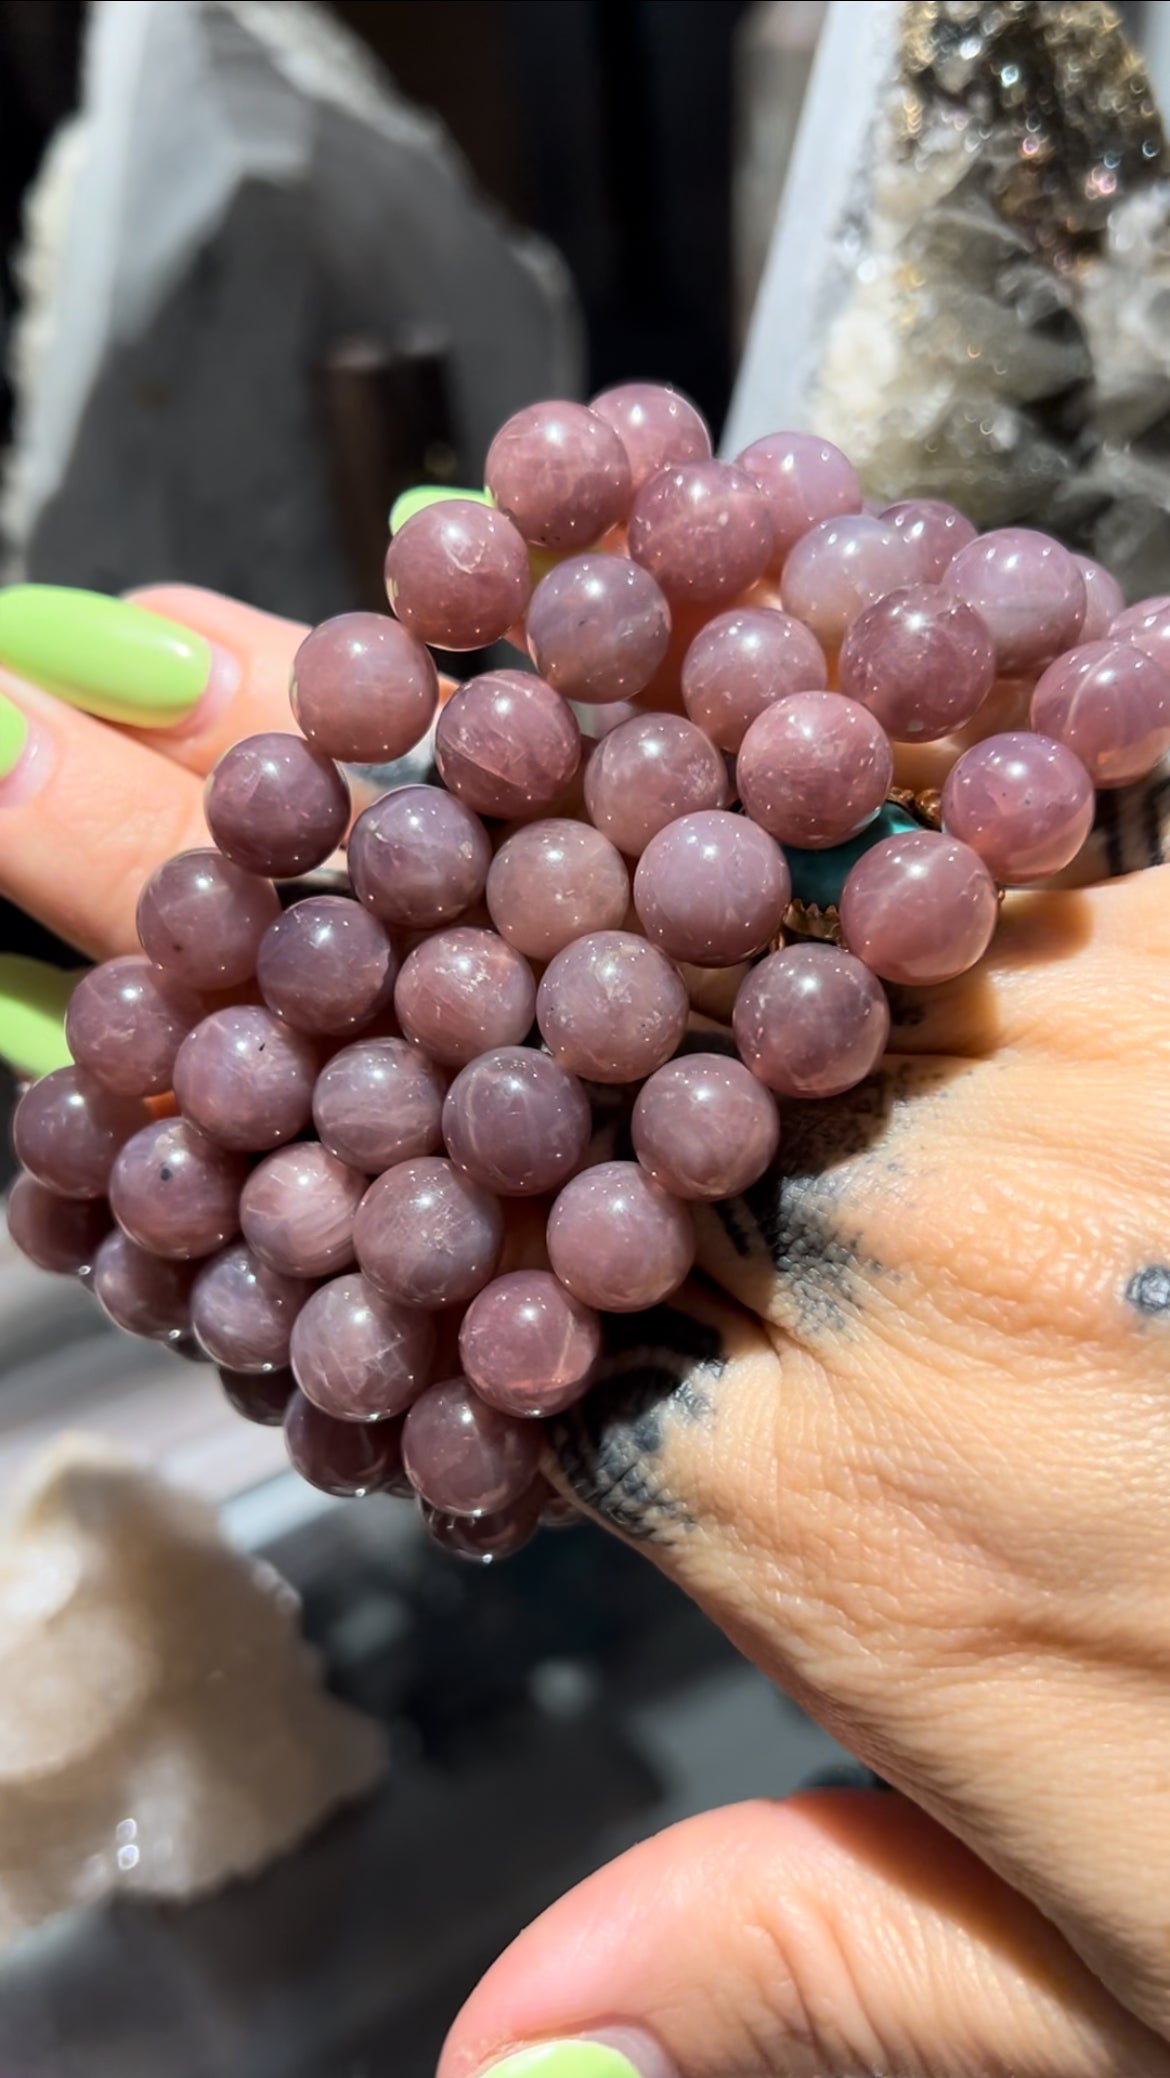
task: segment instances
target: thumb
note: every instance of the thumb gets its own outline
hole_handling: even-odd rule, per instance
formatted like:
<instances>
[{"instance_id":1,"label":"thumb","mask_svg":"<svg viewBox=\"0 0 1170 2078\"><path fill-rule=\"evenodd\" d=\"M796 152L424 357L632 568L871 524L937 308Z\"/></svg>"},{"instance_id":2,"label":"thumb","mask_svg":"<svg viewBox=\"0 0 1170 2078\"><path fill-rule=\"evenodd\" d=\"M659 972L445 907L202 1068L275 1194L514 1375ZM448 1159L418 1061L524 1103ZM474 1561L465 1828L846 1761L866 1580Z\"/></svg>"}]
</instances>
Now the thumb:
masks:
<instances>
[{"instance_id":1,"label":"thumb","mask_svg":"<svg viewBox=\"0 0 1170 2078\"><path fill-rule=\"evenodd\" d=\"M645 1842L583 1883L528 1928L489 1972L453 2025L437 2078L779 2078L1074 2078L1167 2078L1170 2053L1100 1987L1051 1926L928 1817L898 1797L835 1791L704 1814Z\"/></svg>"}]
</instances>

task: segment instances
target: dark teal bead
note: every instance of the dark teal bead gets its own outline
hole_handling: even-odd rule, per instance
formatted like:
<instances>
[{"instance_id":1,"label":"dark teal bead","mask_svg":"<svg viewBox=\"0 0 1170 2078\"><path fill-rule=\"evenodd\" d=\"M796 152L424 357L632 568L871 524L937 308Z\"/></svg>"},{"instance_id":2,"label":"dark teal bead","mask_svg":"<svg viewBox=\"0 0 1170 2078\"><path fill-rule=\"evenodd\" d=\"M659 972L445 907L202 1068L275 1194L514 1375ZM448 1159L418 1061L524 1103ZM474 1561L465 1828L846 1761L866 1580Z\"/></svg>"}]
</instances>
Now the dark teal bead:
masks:
<instances>
[{"instance_id":1,"label":"dark teal bead","mask_svg":"<svg viewBox=\"0 0 1170 2078\"><path fill-rule=\"evenodd\" d=\"M923 827L914 817L898 806L888 803L871 823L855 837L840 845L824 849L784 848L791 875L793 898L821 909L838 905L845 881L854 864L877 843L888 837Z\"/></svg>"}]
</instances>

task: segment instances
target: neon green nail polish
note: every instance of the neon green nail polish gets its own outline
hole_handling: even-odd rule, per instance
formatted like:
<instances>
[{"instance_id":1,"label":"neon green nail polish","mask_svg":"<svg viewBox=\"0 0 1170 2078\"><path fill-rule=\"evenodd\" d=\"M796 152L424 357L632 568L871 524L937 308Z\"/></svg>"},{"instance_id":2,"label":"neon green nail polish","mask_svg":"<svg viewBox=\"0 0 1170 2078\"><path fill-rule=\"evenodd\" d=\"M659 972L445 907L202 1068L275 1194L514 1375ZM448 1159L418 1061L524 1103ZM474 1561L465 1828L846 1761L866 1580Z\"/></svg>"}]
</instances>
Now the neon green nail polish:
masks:
<instances>
[{"instance_id":1,"label":"neon green nail polish","mask_svg":"<svg viewBox=\"0 0 1170 2078\"><path fill-rule=\"evenodd\" d=\"M0 693L0 780L8 776L16 766L24 749L28 734L28 725L25 715L8 699Z\"/></svg>"},{"instance_id":2,"label":"neon green nail polish","mask_svg":"<svg viewBox=\"0 0 1170 2078\"><path fill-rule=\"evenodd\" d=\"M207 685L213 660L210 646L203 636L170 620L110 596L73 588L28 584L0 590L0 664L73 705L103 719L143 727L165 727L179 722L193 709Z\"/></svg>"},{"instance_id":3,"label":"neon green nail polish","mask_svg":"<svg viewBox=\"0 0 1170 2078\"><path fill-rule=\"evenodd\" d=\"M490 506L495 502L486 490L469 489L446 486L423 486L411 487L395 500L389 515L389 529L392 536L415 514L437 503L452 499L468 500Z\"/></svg>"},{"instance_id":4,"label":"neon green nail polish","mask_svg":"<svg viewBox=\"0 0 1170 2078\"><path fill-rule=\"evenodd\" d=\"M64 1017L70 996L79 978L78 973L65 973L43 962L20 955L0 954L0 1057L22 1076L37 1077L70 1063L71 1057L65 1040Z\"/></svg>"},{"instance_id":5,"label":"neon green nail polish","mask_svg":"<svg viewBox=\"0 0 1170 2078\"><path fill-rule=\"evenodd\" d=\"M550 2043L521 2051L491 2066L483 2078L639 2078L635 2068L627 2058L611 2047L581 2040L570 2040Z\"/></svg>"}]
</instances>

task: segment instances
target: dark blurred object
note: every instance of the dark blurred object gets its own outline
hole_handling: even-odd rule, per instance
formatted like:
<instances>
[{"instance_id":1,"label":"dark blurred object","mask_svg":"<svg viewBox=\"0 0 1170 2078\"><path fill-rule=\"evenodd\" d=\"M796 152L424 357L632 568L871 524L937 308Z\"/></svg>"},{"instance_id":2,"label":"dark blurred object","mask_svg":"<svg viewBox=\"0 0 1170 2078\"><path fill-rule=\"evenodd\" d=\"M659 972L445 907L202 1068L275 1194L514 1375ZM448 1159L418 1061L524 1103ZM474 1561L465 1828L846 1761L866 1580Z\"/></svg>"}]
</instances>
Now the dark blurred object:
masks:
<instances>
[{"instance_id":1,"label":"dark blurred object","mask_svg":"<svg viewBox=\"0 0 1170 2078\"><path fill-rule=\"evenodd\" d=\"M11 424L12 396L6 373L6 336L19 295L11 267L19 233L23 200L52 132L75 105L84 0L0 0L0 448L6 442Z\"/></svg>"},{"instance_id":2,"label":"dark blurred object","mask_svg":"<svg viewBox=\"0 0 1170 2078\"><path fill-rule=\"evenodd\" d=\"M385 611L384 561L386 552L388 511L399 493L421 481L451 481L456 469L455 439L448 394L448 357L441 339L422 337L391 352L374 340L357 338L330 347L320 373L330 479L357 606L374 611Z\"/></svg>"}]
</instances>

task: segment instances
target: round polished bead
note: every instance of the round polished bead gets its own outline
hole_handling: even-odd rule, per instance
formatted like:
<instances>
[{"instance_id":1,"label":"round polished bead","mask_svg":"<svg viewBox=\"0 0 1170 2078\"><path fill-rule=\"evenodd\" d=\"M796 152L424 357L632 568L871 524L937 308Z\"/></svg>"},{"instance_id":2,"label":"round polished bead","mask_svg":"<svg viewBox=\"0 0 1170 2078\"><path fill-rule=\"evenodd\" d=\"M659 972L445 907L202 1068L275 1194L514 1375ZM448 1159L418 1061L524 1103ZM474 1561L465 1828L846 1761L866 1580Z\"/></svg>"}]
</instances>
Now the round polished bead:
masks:
<instances>
[{"instance_id":1,"label":"round polished bead","mask_svg":"<svg viewBox=\"0 0 1170 2078\"><path fill-rule=\"evenodd\" d=\"M771 1163L780 1141L780 1119L774 1099L743 1063L722 1054L696 1052L669 1062L645 1082L632 1109L631 1136L640 1163L660 1186L682 1199L718 1200L738 1194L757 1181Z\"/></svg>"},{"instance_id":2,"label":"round polished bead","mask_svg":"<svg viewBox=\"0 0 1170 2078\"><path fill-rule=\"evenodd\" d=\"M890 593L857 616L840 650L838 681L841 692L866 705L893 739L926 743L947 736L972 718L991 690L996 672L995 649L987 628L973 608L939 585L919 584Z\"/></svg>"},{"instance_id":3,"label":"round polished bead","mask_svg":"<svg viewBox=\"0 0 1170 2078\"><path fill-rule=\"evenodd\" d=\"M1064 744L1084 764L1096 788L1113 788L1137 780L1152 770L1170 748L1170 673L1134 644L1111 637L1107 641L1082 645L1057 658L1041 676L1033 693L1030 716L1033 729Z\"/></svg>"},{"instance_id":4,"label":"round polished bead","mask_svg":"<svg viewBox=\"0 0 1170 2078\"><path fill-rule=\"evenodd\" d=\"M384 763L402 758L426 735L438 702L438 674L430 654L399 622L386 615L357 611L336 616L315 627L302 643L294 658L290 696L293 713L305 738L327 757L356 763Z\"/></svg>"},{"instance_id":5,"label":"round polished bead","mask_svg":"<svg viewBox=\"0 0 1170 2078\"><path fill-rule=\"evenodd\" d=\"M323 1412L298 1391L290 1398L284 1418L285 1441L291 1464L302 1480L335 1497L354 1498L393 1487L401 1468L401 1445L399 1425L387 1422L371 1423L338 1420Z\"/></svg>"},{"instance_id":6,"label":"round polished bead","mask_svg":"<svg viewBox=\"0 0 1170 2078\"><path fill-rule=\"evenodd\" d=\"M919 819L888 801L877 816L854 838L843 844L818 850L789 846L785 848L785 858L791 875L793 899L823 909L838 906L845 881L853 866L864 853L886 837L921 827Z\"/></svg>"},{"instance_id":7,"label":"round polished bead","mask_svg":"<svg viewBox=\"0 0 1170 2078\"><path fill-rule=\"evenodd\" d=\"M945 577L946 587L968 602L986 623L996 648L998 672L1006 675L1039 667L1077 641L1087 606L1085 582L1072 554L1049 536L1028 528L1006 528L989 531L958 552Z\"/></svg>"},{"instance_id":8,"label":"round polished bead","mask_svg":"<svg viewBox=\"0 0 1170 2078\"><path fill-rule=\"evenodd\" d=\"M444 1067L459 1067L490 1049L518 1044L529 1033L535 1014L535 982L525 958L493 932L460 925L424 940L404 961L395 990L395 1010L404 1034Z\"/></svg>"},{"instance_id":9,"label":"round polished bead","mask_svg":"<svg viewBox=\"0 0 1170 2078\"><path fill-rule=\"evenodd\" d=\"M17 1158L34 1179L65 1197L83 1199L104 1197L116 1155L125 1142L144 1125L150 1115L144 1101L112 1092L81 1067L62 1067L34 1082L18 1103L13 1119L13 1144Z\"/></svg>"},{"instance_id":10,"label":"round polished bead","mask_svg":"<svg viewBox=\"0 0 1170 2078\"><path fill-rule=\"evenodd\" d=\"M602 738L586 765L584 788L586 808L593 823L623 854L638 856L653 835L681 814L727 806L731 793L726 766L718 750L694 723L672 714L642 714L622 724Z\"/></svg>"},{"instance_id":11,"label":"round polished bead","mask_svg":"<svg viewBox=\"0 0 1170 2078\"><path fill-rule=\"evenodd\" d=\"M212 849L187 851L168 860L149 878L139 899L136 922L139 938L150 961L193 989L217 990L238 987L253 977L262 936L280 911L280 900L272 883L252 876Z\"/></svg>"},{"instance_id":12,"label":"round polished bead","mask_svg":"<svg viewBox=\"0 0 1170 2078\"><path fill-rule=\"evenodd\" d=\"M600 1311L633 1312L658 1303L681 1284L692 1265L695 1245L693 1222L687 1206L659 1186L636 1162L616 1161L594 1165L570 1181L559 1194L550 1213L547 1238L552 1270L579 1301Z\"/></svg>"},{"instance_id":13,"label":"round polished bead","mask_svg":"<svg viewBox=\"0 0 1170 2078\"><path fill-rule=\"evenodd\" d=\"M773 531L765 499L752 479L732 465L710 459L668 468L648 480L636 494L629 516L628 537L630 557L649 570L670 602L714 605L731 599L762 577L773 551Z\"/></svg>"},{"instance_id":14,"label":"round polished bead","mask_svg":"<svg viewBox=\"0 0 1170 2078\"><path fill-rule=\"evenodd\" d=\"M313 1121L322 1144L343 1162L372 1175L412 1157L436 1152L441 1144L441 1115L448 1077L421 1049L400 1038L362 1040L338 1052L319 1074L313 1098Z\"/></svg>"},{"instance_id":15,"label":"round polished bead","mask_svg":"<svg viewBox=\"0 0 1170 2078\"><path fill-rule=\"evenodd\" d=\"M818 523L862 510L861 487L855 471L840 449L814 435L797 432L777 432L752 443L738 458L738 466L758 484L765 496L774 532L773 568L778 572L795 543Z\"/></svg>"},{"instance_id":16,"label":"round polished bead","mask_svg":"<svg viewBox=\"0 0 1170 2078\"><path fill-rule=\"evenodd\" d=\"M507 942L526 957L546 961L580 935L620 927L629 906L629 875L618 849L590 824L556 817L525 825L499 848L487 876L486 901L494 926Z\"/></svg>"},{"instance_id":17,"label":"round polished bead","mask_svg":"<svg viewBox=\"0 0 1170 2078\"><path fill-rule=\"evenodd\" d=\"M191 1331L191 1287L200 1267L198 1263L167 1260L139 1246L118 1228L105 1237L93 1261L93 1290L107 1316L125 1331L149 1339L170 1342Z\"/></svg>"},{"instance_id":18,"label":"round polished bead","mask_svg":"<svg viewBox=\"0 0 1170 2078\"><path fill-rule=\"evenodd\" d=\"M581 741L578 723L564 699L540 678L519 671L499 670L474 678L456 692L441 711L436 731L435 752L437 766L446 787L474 812L508 819L551 807L563 797L580 763Z\"/></svg>"},{"instance_id":19,"label":"round polished bead","mask_svg":"<svg viewBox=\"0 0 1170 2078\"><path fill-rule=\"evenodd\" d=\"M1064 869L1081 850L1093 822L1094 788L1081 760L1061 743L1027 732L1011 732L988 737L967 750L951 769L942 794L943 828L975 850L998 884L1024 885Z\"/></svg>"},{"instance_id":20,"label":"round polished bead","mask_svg":"<svg viewBox=\"0 0 1170 2078\"><path fill-rule=\"evenodd\" d=\"M784 565L780 595L785 609L806 624L826 650L836 651L858 614L885 594L913 583L918 571L913 545L892 525L869 514L858 512L819 522L793 546Z\"/></svg>"},{"instance_id":21,"label":"round polished bead","mask_svg":"<svg viewBox=\"0 0 1170 2078\"><path fill-rule=\"evenodd\" d=\"M121 1228L141 1247L166 1258L189 1260L212 1254L234 1236L240 1226L240 1197L247 1173L246 1159L217 1145L184 1120L169 1117L143 1128L121 1149L110 1175L110 1204Z\"/></svg>"},{"instance_id":22,"label":"round polished bead","mask_svg":"<svg viewBox=\"0 0 1170 2078\"><path fill-rule=\"evenodd\" d=\"M647 570L624 557L597 553L572 557L554 566L535 588L525 620L529 652L539 674L562 696L594 705L631 700L648 684L666 654L672 622L665 597Z\"/></svg>"},{"instance_id":23,"label":"round polished bead","mask_svg":"<svg viewBox=\"0 0 1170 2078\"><path fill-rule=\"evenodd\" d=\"M976 528L957 508L943 501L925 498L897 502L883 509L879 517L898 531L913 549L916 562L916 581L931 586L940 583L955 555L976 538Z\"/></svg>"},{"instance_id":24,"label":"round polished bead","mask_svg":"<svg viewBox=\"0 0 1170 2078\"><path fill-rule=\"evenodd\" d=\"M972 967L987 949L994 931L998 905L994 881L980 858L965 844L939 832L923 830L889 838L872 849L854 866L845 884L840 905L841 925L846 944L867 966L887 981L905 984L931 984L948 980Z\"/></svg>"},{"instance_id":25,"label":"round polished bead","mask_svg":"<svg viewBox=\"0 0 1170 2078\"><path fill-rule=\"evenodd\" d=\"M475 649L501 639L523 614L531 592L532 580L528 549L520 533L504 513L472 500L447 499L414 514L393 536L385 559L385 578L390 603L399 621L418 641L458 652Z\"/></svg>"},{"instance_id":26,"label":"round polished bead","mask_svg":"<svg viewBox=\"0 0 1170 2078\"><path fill-rule=\"evenodd\" d=\"M358 1264L378 1291L405 1305L430 1310L465 1302L487 1283L497 1266L503 1241L503 1216L499 1201L441 1157L406 1161L379 1177L367 1190L359 1209L354 1233Z\"/></svg>"},{"instance_id":27,"label":"round polished bead","mask_svg":"<svg viewBox=\"0 0 1170 2078\"><path fill-rule=\"evenodd\" d=\"M494 1280L470 1303L460 1328L459 1347L462 1368L480 1397L501 1411L518 1417L549 1416L560 1412L580 1398L589 1385L601 1350L601 1325L595 1311L582 1305L546 1270L515 1271Z\"/></svg>"},{"instance_id":28,"label":"round polished bead","mask_svg":"<svg viewBox=\"0 0 1170 2078\"><path fill-rule=\"evenodd\" d=\"M221 1145L244 1152L264 1152L298 1135L309 1122L318 1059L312 1043L300 1033L291 1030L265 1008L244 1005L222 1009L205 1018L182 1043L174 1070L174 1095L186 1119Z\"/></svg>"},{"instance_id":29,"label":"round polished bead","mask_svg":"<svg viewBox=\"0 0 1170 2078\"><path fill-rule=\"evenodd\" d=\"M403 1432L403 1461L412 1485L429 1505L462 1517L492 1515L514 1503L529 1489L537 1475L542 1444L536 1427L507 1417L478 1396L465 1378L452 1378L431 1386L409 1410Z\"/></svg>"},{"instance_id":30,"label":"round polished bead","mask_svg":"<svg viewBox=\"0 0 1170 2078\"><path fill-rule=\"evenodd\" d=\"M630 470L624 447L611 425L584 405L559 400L526 406L505 422L491 443L485 465L485 483L500 510L508 515L526 541L557 554L589 546L626 515L631 496Z\"/></svg>"},{"instance_id":31,"label":"round polished bead","mask_svg":"<svg viewBox=\"0 0 1170 2078\"><path fill-rule=\"evenodd\" d=\"M708 968L734 966L762 949L778 932L790 899L790 876L780 848L769 835L746 817L723 811L706 811L677 819L657 834L641 854L634 880L634 906L647 937L672 959Z\"/></svg>"},{"instance_id":32,"label":"round polished bead","mask_svg":"<svg viewBox=\"0 0 1170 2078\"><path fill-rule=\"evenodd\" d=\"M339 1160L317 1143L298 1143L278 1149L258 1164L246 1181L240 1200L240 1224L248 1244L262 1261L285 1275L304 1278L326 1277L346 1268L354 1259L353 1229L356 1211L367 1184L366 1175Z\"/></svg>"},{"instance_id":33,"label":"round polished bead","mask_svg":"<svg viewBox=\"0 0 1170 2078\"><path fill-rule=\"evenodd\" d=\"M726 751L737 751L749 726L766 707L793 692L826 688L827 662L818 642L805 625L786 614L767 608L737 607L714 617L699 631L687 651L681 667L681 692L687 714L717 746Z\"/></svg>"},{"instance_id":34,"label":"round polished bead","mask_svg":"<svg viewBox=\"0 0 1170 2078\"><path fill-rule=\"evenodd\" d=\"M737 761L737 781L743 805L753 820L781 842L807 848L831 846L853 837L881 809L893 777L891 744L873 713L855 701L827 691L796 694L766 709L747 730Z\"/></svg>"},{"instance_id":35,"label":"round polished bead","mask_svg":"<svg viewBox=\"0 0 1170 2078\"><path fill-rule=\"evenodd\" d=\"M299 1389L323 1412L341 1420L365 1422L402 1414L427 1384L435 1345L434 1316L404 1307L380 1295L363 1275L355 1272L332 1280L314 1293L301 1308L292 1330L291 1363Z\"/></svg>"},{"instance_id":36,"label":"round polished bead","mask_svg":"<svg viewBox=\"0 0 1170 2078\"><path fill-rule=\"evenodd\" d=\"M390 1005L398 969L397 955L380 921L355 900L338 896L315 896L292 905L268 928L258 954L257 977L266 1005L287 1025L304 1034L339 1036L355 1032Z\"/></svg>"},{"instance_id":37,"label":"round polished bead","mask_svg":"<svg viewBox=\"0 0 1170 2078\"><path fill-rule=\"evenodd\" d=\"M471 810L440 787L406 786L381 796L357 818L349 840L346 856L355 892L363 904L390 926L411 930L430 930L454 920L482 896L491 859L491 845L484 827Z\"/></svg>"},{"instance_id":38,"label":"round polished bead","mask_svg":"<svg viewBox=\"0 0 1170 2078\"><path fill-rule=\"evenodd\" d=\"M336 765L294 733L266 732L240 740L223 753L206 783L204 806L208 826L219 850L241 868L256 875L278 877L296 876L323 864L341 841L349 819L350 801L347 785Z\"/></svg>"},{"instance_id":39,"label":"round polished bead","mask_svg":"<svg viewBox=\"0 0 1170 2078\"><path fill-rule=\"evenodd\" d=\"M241 1373L219 1366L219 1376L226 1400L242 1418L258 1426L281 1427L297 1385L290 1369L286 1368L266 1373Z\"/></svg>"},{"instance_id":40,"label":"round polished bead","mask_svg":"<svg viewBox=\"0 0 1170 2078\"><path fill-rule=\"evenodd\" d=\"M1128 642L1148 656L1170 675L1170 595L1158 595L1139 602L1119 612L1109 628L1109 635L1113 640Z\"/></svg>"},{"instance_id":41,"label":"round polished bead","mask_svg":"<svg viewBox=\"0 0 1170 2078\"><path fill-rule=\"evenodd\" d=\"M126 956L105 961L85 974L72 992L65 1017L65 1038L76 1063L108 1088L124 1095L156 1095L170 1090L176 1054L184 1038L204 1014L200 998L142 957Z\"/></svg>"},{"instance_id":42,"label":"round polished bead","mask_svg":"<svg viewBox=\"0 0 1170 2078\"><path fill-rule=\"evenodd\" d=\"M192 1287L190 1301L191 1324L199 1343L215 1363L242 1373L263 1372L287 1367L292 1326L312 1287L307 1283L278 1273L259 1261L245 1244L236 1242L201 1268Z\"/></svg>"},{"instance_id":43,"label":"round polished bead","mask_svg":"<svg viewBox=\"0 0 1170 2078\"><path fill-rule=\"evenodd\" d=\"M1125 598L1120 584L1103 565L1088 556L1076 555L1074 559L1081 573L1086 593L1086 611L1078 636L1079 643L1087 643L1104 639L1125 609Z\"/></svg>"},{"instance_id":44,"label":"round polished bead","mask_svg":"<svg viewBox=\"0 0 1170 2078\"><path fill-rule=\"evenodd\" d=\"M537 1020L543 1038L555 1060L569 1072L602 1083L633 1081L651 1073L674 1053L686 1028L689 1003L684 983L672 963L646 939L628 932L605 932L577 939L549 963L537 993Z\"/></svg>"},{"instance_id":45,"label":"round polished bead","mask_svg":"<svg viewBox=\"0 0 1170 2078\"><path fill-rule=\"evenodd\" d=\"M783 1097L829 1098L853 1087L872 1072L884 1053L891 1023L886 993L874 973L855 956L830 945L809 943L786 947L757 964L741 983L734 1008L733 1029L741 1057L754 1076Z\"/></svg>"},{"instance_id":46,"label":"round polished bead","mask_svg":"<svg viewBox=\"0 0 1170 2078\"><path fill-rule=\"evenodd\" d=\"M26 1173L15 1178L4 1206L9 1236L20 1252L41 1269L59 1275L88 1276L94 1268L100 1248L111 1227L112 1216L105 1199L66 1199L42 1185Z\"/></svg>"},{"instance_id":47,"label":"round polished bead","mask_svg":"<svg viewBox=\"0 0 1170 2078\"><path fill-rule=\"evenodd\" d=\"M612 387L592 399L590 410L607 421L617 434L627 454L633 492L663 468L711 457L711 437L705 422L692 404L670 386L636 382Z\"/></svg>"},{"instance_id":48,"label":"round polished bead","mask_svg":"<svg viewBox=\"0 0 1170 2078\"><path fill-rule=\"evenodd\" d=\"M448 1154L461 1171L502 1196L527 1196L557 1189L571 1175L586 1154L592 1123L590 1104L580 1082L541 1052L515 1045L484 1054L464 1068L452 1084L443 1109L443 1132Z\"/></svg>"},{"instance_id":49,"label":"round polished bead","mask_svg":"<svg viewBox=\"0 0 1170 2078\"><path fill-rule=\"evenodd\" d=\"M427 1536L446 1554L482 1568L492 1565L512 1556L530 1542L545 1521L544 1500L548 1489L539 1477L514 1503L493 1514L472 1518L434 1509L424 1501L419 1501L419 1510Z\"/></svg>"}]
</instances>

